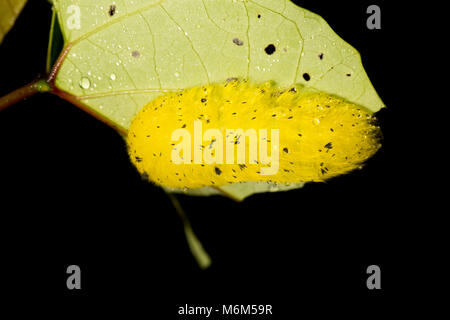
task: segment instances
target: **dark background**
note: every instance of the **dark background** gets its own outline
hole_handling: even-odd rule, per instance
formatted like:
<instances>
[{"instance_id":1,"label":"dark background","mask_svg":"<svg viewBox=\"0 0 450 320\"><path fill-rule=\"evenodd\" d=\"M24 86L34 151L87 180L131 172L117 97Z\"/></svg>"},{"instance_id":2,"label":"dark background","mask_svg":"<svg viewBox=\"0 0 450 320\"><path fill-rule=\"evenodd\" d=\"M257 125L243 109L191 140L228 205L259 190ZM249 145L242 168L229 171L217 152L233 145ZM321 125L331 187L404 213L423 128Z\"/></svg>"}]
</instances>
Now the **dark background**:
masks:
<instances>
[{"instance_id":1,"label":"dark background","mask_svg":"<svg viewBox=\"0 0 450 320\"><path fill-rule=\"evenodd\" d=\"M296 1L299 5L322 16L338 34L360 52L365 69L378 93L388 107L377 114L384 136L383 147L362 170L319 184L310 183L301 189L288 192L254 195L239 204L222 197L199 198L178 196L197 234L214 262L209 270L200 271L187 246L181 222L168 198L161 190L142 180L128 159L123 139L113 130L64 100L49 94L37 95L0 113L0 222L2 282L0 287L13 300L22 302L16 313L31 311L53 313L63 318L72 314L86 314L89 306L101 314L122 311L131 313L139 311L151 316L159 313L161 319L175 318L178 306L186 304L206 305L235 304L273 304L275 319L299 318L305 311L311 311L318 317L325 313L357 316L364 319L372 315L388 315L387 307L399 307L402 296L419 294L419 286L428 281L419 268L427 224L418 228L419 214L433 210L432 204L421 210L425 199L417 186L422 176L408 160L411 156L411 140L405 132L409 123L408 115L417 111L418 101L407 101L403 94L413 61L404 51L410 40L406 26L407 8L396 8L386 1ZM0 47L0 96L45 73L46 50L51 13L50 5L45 0L31 0ZM82 291L69 291L66 287L66 267L72 264L80 265L82 272ZM366 29L366 7L378 3L382 12L382 30ZM366 287L366 268L372 264L380 265L382 289L369 291ZM413 143L422 143L418 133Z\"/></svg>"}]
</instances>

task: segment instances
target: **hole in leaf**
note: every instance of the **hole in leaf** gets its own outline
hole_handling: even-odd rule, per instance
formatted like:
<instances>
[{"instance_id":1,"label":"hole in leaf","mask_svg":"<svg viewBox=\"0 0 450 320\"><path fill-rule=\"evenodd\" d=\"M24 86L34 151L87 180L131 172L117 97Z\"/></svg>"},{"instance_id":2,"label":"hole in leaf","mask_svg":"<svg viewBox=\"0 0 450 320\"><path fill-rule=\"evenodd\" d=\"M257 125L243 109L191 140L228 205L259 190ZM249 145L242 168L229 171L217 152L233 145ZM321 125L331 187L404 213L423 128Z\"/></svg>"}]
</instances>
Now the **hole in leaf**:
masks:
<instances>
[{"instance_id":1,"label":"hole in leaf","mask_svg":"<svg viewBox=\"0 0 450 320\"><path fill-rule=\"evenodd\" d=\"M267 54L269 55L273 54L276 50L276 47L272 44L270 44L264 49Z\"/></svg>"},{"instance_id":2,"label":"hole in leaf","mask_svg":"<svg viewBox=\"0 0 450 320\"><path fill-rule=\"evenodd\" d=\"M116 6L115 5L111 5L108 12L109 16L111 17L115 14L116 10Z\"/></svg>"}]
</instances>

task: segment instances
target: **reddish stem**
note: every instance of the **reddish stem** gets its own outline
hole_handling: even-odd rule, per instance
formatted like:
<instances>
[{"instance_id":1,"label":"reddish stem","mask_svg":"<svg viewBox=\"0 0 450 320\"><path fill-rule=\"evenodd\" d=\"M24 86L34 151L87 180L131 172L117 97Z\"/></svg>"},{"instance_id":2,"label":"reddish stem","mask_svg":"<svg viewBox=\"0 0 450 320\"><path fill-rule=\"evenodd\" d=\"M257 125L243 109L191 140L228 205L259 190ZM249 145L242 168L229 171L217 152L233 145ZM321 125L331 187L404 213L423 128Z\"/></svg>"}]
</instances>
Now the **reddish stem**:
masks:
<instances>
[{"instance_id":1,"label":"reddish stem","mask_svg":"<svg viewBox=\"0 0 450 320\"><path fill-rule=\"evenodd\" d=\"M55 80L62 64L73 44L69 44L64 49L59 56L46 80L40 79L32 82L0 98L0 111L1 111L14 104L34 95L39 92L49 92L56 95L65 100L75 105L111 127L115 129L124 135L127 135L127 130L124 128L110 121L100 114L91 109L80 101L78 97L72 95L56 87Z\"/></svg>"},{"instance_id":2,"label":"reddish stem","mask_svg":"<svg viewBox=\"0 0 450 320\"><path fill-rule=\"evenodd\" d=\"M40 92L48 92L51 88L45 80L40 79L32 82L22 87L17 89L6 95L0 98L0 111L2 111L10 106L19 102Z\"/></svg>"}]
</instances>

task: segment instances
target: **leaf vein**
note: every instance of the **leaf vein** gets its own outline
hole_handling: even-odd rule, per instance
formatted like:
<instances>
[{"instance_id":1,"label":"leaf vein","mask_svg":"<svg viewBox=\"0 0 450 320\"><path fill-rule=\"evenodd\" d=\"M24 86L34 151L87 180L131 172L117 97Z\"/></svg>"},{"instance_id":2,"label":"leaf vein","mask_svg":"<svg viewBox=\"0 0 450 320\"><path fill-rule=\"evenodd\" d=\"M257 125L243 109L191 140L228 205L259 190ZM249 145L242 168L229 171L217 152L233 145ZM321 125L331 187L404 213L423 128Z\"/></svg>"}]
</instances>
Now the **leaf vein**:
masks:
<instances>
[{"instance_id":1,"label":"leaf vein","mask_svg":"<svg viewBox=\"0 0 450 320\"><path fill-rule=\"evenodd\" d=\"M161 87L161 83L160 76L157 70L156 63L156 46L154 34L150 26L150 23L141 12L139 14L142 18L147 26L152 38L153 50L153 51L154 71L157 77L158 82L160 89Z\"/></svg>"},{"instance_id":2,"label":"leaf vein","mask_svg":"<svg viewBox=\"0 0 450 320\"><path fill-rule=\"evenodd\" d=\"M160 5L160 6L167 15L173 22L181 30L183 34L188 40L190 44L192 49L197 56L204 70L207 79L208 85L210 82L210 80L208 72L203 60L200 55L198 51L196 50L192 41L189 36L188 36L184 30L169 13L163 5Z\"/></svg>"},{"instance_id":3,"label":"leaf vein","mask_svg":"<svg viewBox=\"0 0 450 320\"><path fill-rule=\"evenodd\" d=\"M294 25L301 40L301 49L299 53L296 70L293 80L293 83L295 83L298 75L299 69L301 64L301 60L302 54L304 50L304 39L301 33L297 23L293 20L287 17L282 13L280 13L262 5L252 0L247 0L250 2L262 8L270 11L282 17L293 24ZM284 8L283 13L285 9L286 8Z\"/></svg>"}]
</instances>

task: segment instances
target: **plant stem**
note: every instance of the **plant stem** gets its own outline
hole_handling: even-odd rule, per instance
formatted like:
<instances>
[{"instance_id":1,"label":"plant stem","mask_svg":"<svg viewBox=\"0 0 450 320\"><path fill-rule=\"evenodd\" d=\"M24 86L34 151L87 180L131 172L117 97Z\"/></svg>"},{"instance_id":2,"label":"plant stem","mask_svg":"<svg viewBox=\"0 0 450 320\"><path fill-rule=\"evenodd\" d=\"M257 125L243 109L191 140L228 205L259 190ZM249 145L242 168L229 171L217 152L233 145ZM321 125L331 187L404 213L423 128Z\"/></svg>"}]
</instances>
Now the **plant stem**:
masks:
<instances>
[{"instance_id":1,"label":"plant stem","mask_svg":"<svg viewBox=\"0 0 450 320\"><path fill-rule=\"evenodd\" d=\"M188 244L192 253L198 264L201 269L207 269L211 264L211 260L208 254L205 250L193 231L191 225L180 204L177 198L172 194L167 192L167 194L175 208L181 219L183 223L185 233Z\"/></svg>"},{"instance_id":2,"label":"plant stem","mask_svg":"<svg viewBox=\"0 0 450 320\"><path fill-rule=\"evenodd\" d=\"M12 105L32 96L37 93L44 92L49 92L51 89L50 85L43 79L39 79L32 82L22 87L17 89L6 95L0 98L0 112Z\"/></svg>"}]
</instances>

